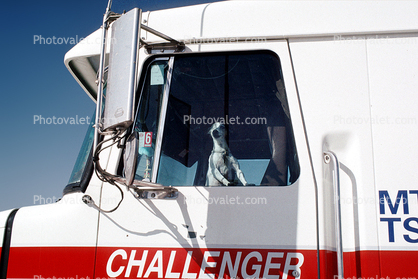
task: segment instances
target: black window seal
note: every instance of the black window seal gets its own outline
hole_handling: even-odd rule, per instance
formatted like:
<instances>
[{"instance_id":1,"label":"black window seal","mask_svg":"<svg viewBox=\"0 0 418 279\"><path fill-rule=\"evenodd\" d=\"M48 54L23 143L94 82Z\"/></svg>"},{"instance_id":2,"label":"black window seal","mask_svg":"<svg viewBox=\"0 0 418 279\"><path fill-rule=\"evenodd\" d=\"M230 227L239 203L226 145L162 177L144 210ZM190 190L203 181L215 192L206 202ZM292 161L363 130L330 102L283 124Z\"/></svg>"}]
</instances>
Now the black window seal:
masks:
<instances>
[{"instance_id":1,"label":"black window seal","mask_svg":"<svg viewBox=\"0 0 418 279\"><path fill-rule=\"evenodd\" d=\"M10 250L12 231L13 224L15 216L19 208L12 210L8 217L7 221L6 221L2 247L1 253L0 266L0 279L6 279L7 277L8 263Z\"/></svg>"},{"instance_id":2,"label":"black window seal","mask_svg":"<svg viewBox=\"0 0 418 279\"><path fill-rule=\"evenodd\" d=\"M92 148L88 157L88 159L86 165L86 166L82 175L80 182L68 184L64 189L63 191L63 195L65 195L71 193L80 192L84 193L86 190L88 186L93 173L94 168L92 152Z\"/></svg>"}]
</instances>

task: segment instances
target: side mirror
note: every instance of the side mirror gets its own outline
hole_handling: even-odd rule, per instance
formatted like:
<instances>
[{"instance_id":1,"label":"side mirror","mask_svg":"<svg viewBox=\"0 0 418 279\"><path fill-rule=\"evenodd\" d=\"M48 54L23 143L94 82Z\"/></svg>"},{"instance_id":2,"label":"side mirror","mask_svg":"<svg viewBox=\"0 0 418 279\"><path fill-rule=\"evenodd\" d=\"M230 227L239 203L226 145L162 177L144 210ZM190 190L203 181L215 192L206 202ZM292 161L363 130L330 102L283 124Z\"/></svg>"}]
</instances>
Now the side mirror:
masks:
<instances>
[{"instance_id":1,"label":"side mirror","mask_svg":"<svg viewBox=\"0 0 418 279\"><path fill-rule=\"evenodd\" d=\"M111 44L109 58L109 67L107 85L106 99L103 120L103 130L116 130L116 127L128 128L133 123L134 115L134 110L135 94L137 83L137 62L141 16L141 9L135 8L122 16L113 23L111 29Z\"/></svg>"},{"instance_id":2,"label":"side mirror","mask_svg":"<svg viewBox=\"0 0 418 279\"><path fill-rule=\"evenodd\" d=\"M128 186L132 185L135 177L136 168L138 155L138 148L139 138L138 133L137 131L133 131L133 133L127 138L125 146L124 157L123 156L124 162L124 173L126 181L127 186Z\"/></svg>"}]
</instances>

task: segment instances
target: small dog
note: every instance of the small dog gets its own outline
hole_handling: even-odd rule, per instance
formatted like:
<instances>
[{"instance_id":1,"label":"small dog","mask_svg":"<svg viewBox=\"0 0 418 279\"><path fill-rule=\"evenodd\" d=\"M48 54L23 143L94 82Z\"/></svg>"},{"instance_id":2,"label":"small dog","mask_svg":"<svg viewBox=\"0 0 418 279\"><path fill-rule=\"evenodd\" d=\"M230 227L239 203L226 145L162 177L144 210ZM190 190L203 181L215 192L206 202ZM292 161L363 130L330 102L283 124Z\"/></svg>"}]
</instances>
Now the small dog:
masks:
<instances>
[{"instance_id":1,"label":"small dog","mask_svg":"<svg viewBox=\"0 0 418 279\"><path fill-rule=\"evenodd\" d=\"M234 180L234 170L236 175L239 180L244 186L248 185L243 173L240 169L239 164L236 158L231 154L228 146L225 139L226 133L225 125L217 122L212 125L209 132L213 140L213 149L211 154L209 157L209 165L206 180L206 186L220 186L224 185L227 186L234 185L233 178Z\"/></svg>"}]
</instances>

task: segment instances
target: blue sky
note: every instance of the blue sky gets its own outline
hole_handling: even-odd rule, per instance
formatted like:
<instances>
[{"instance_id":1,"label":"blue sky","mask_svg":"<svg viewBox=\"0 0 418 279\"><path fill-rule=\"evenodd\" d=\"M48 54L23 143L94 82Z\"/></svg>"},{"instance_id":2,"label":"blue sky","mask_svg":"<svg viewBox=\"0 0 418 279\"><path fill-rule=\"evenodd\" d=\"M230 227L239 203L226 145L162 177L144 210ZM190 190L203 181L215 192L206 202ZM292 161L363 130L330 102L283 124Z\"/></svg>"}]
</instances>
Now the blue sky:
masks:
<instances>
[{"instance_id":1,"label":"blue sky","mask_svg":"<svg viewBox=\"0 0 418 279\"><path fill-rule=\"evenodd\" d=\"M74 46L70 44L40 44L37 38L77 38L85 37L100 27L107 4L107 0L49 1L5 1L2 6L4 12L0 18L1 46L0 50L1 60L0 75L1 87L0 116L2 130L0 140L0 211L8 209L54 201L62 196L62 191L67 183L87 129L87 125L73 125L69 124L55 125L40 124L36 119L53 117L65 119L91 117L94 109L95 105L79 86L63 64L64 54ZM210 0L185 0L173 1L143 0L139 1L127 0L113 0L112 10L119 13L138 7L146 11L210 2Z\"/></svg>"}]
</instances>

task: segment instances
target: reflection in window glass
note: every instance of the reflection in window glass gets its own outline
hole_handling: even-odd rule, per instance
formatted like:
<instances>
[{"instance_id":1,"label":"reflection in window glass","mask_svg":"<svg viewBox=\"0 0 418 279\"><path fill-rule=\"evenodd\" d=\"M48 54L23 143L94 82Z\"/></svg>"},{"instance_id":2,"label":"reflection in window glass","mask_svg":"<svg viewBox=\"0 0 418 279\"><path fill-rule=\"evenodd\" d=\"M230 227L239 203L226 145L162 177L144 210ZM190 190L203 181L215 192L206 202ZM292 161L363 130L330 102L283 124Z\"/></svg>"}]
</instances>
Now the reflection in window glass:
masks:
<instances>
[{"instance_id":1,"label":"reflection in window glass","mask_svg":"<svg viewBox=\"0 0 418 279\"><path fill-rule=\"evenodd\" d=\"M210 55L182 55L175 58L174 66L163 136L162 149L156 182L165 185L181 186L194 185L198 186L243 185L245 180L249 185L274 186L285 186L294 183L299 175L299 168L279 59L269 52L250 52L237 54L233 53ZM154 140L161 101L162 89L161 67L153 69L161 79L155 78L154 85L150 74L146 79L148 86L142 96L142 102L136 128L139 131L152 131ZM144 178L151 161L141 160L137 173L139 178ZM138 152L148 158L153 154L152 147ZM214 147L214 136L221 138L224 151L218 146ZM208 132L215 123L223 124L215 134ZM218 169L225 179L219 179ZM240 177L241 171L245 179ZM210 155L215 153L220 153L215 156Z\"/></svg>"},{"instance_id":2,"label":"reflection in window glass","mask_svg":"<svg viewBox=\"0 0 418 279\"><path fill-rule=\"evenodd\" d=\"M91 155L94 137L94 126L95 112L94 112L91 123L90 123L83 142L80 150L75 164L69 180L68 185L80 184L81 181L85 173L88 162L88 160Z\"/></svg>"}]
</instances>

